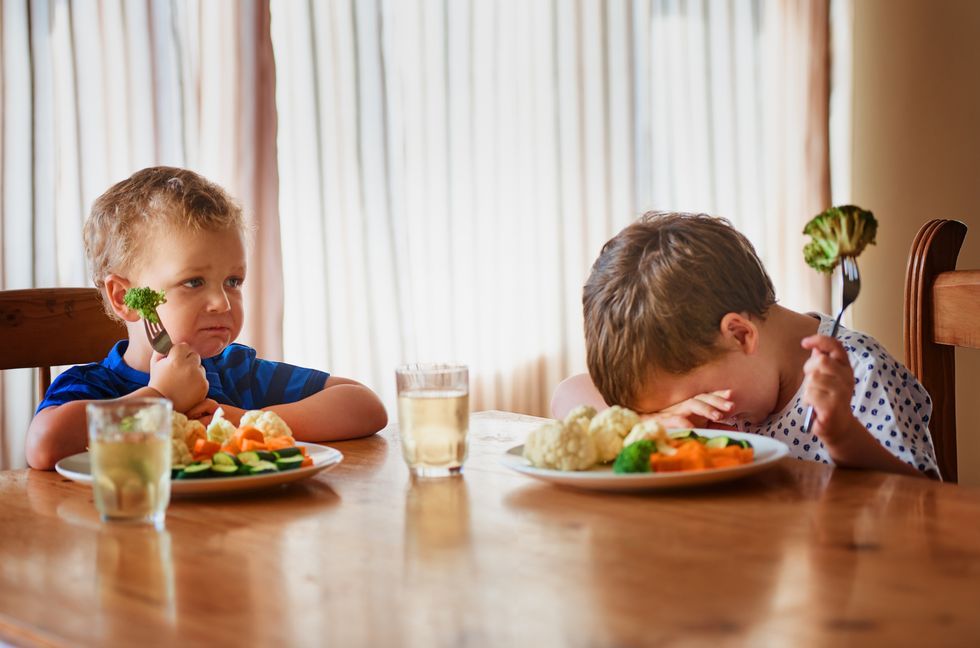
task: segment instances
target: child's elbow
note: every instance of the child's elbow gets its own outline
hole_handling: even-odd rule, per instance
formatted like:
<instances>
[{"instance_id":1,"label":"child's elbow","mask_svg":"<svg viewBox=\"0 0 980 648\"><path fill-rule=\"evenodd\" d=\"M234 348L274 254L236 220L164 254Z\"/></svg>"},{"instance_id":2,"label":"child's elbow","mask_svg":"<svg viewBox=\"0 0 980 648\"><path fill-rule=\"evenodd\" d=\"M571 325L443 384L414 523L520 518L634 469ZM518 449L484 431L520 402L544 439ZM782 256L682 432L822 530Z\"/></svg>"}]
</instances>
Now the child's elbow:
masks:
<instances>
[{"instance_id":1,"label":"child's elbow","mask_svg":"<svg viewBox=\"0 0 980 648\"><path fill-rule=\"evenodd\" d=\"M388 422L388 415L386 410L380 400L375 396L376 403L370 408L365 419L366 436L379 432L387 426Z\"/></svg>"},{"instance_id":2,"label":"child's elbow","mask_svg":"<svg viewBox=\"0 0 980 648\"><path fill-rule=\"evenodd\" d=\"M25 457L29 467L36 470L53 470L59 458L50 443L45 443L45 438L44 431L32 425L28 432L25 451Z\"/></svg>"}]
</instances>

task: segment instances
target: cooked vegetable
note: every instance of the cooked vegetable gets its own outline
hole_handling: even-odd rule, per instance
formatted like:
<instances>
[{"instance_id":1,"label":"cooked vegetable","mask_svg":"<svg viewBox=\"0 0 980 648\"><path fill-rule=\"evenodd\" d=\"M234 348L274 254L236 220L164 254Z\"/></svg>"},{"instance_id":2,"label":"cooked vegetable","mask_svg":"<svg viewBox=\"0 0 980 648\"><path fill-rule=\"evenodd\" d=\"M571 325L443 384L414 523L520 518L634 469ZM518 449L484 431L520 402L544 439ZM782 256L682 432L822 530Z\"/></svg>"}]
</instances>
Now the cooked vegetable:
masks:
<instances>
[{"instance_id":1,"label":"cooked vegetable","mask_svg":"<svg viewBox=\"0 0 980 648\"><path fill-rule=\"evenodd\" d=\"M292 431L279 415L270 410L252 410L243 414L240 423L240 427L250 426L259 430L266 439L286 436L292 437Z\"/></svg>"},{"instance_id":2,"label":"cooked vegetable","mask_svg":"<svg viewBox=\"0 0 980 648\"><path fill-rule=\"evenodd\" d=\"M128 289L124 295L124 303L127 307L140 313L141 317L150 322L157 323L161 322L155 309L160 305L166 302L165 291L156 291L148 287L136 287Z\"/></svg>"},{"instance_id":3,"label":"cooked vegetable","mask_svg":"<svg viewBox=\"0 0 980 648\"><path fill-rule=\"evenodd\" d=\"M564 470L586 470L596 464L597 450L594 440L584 427L576 422L568 426L561 421L554 420L547 423L529 433L525 442L523 456L537 467Z\"/></svg>"},{"instance_id":4,"label":"cooked vegetable","mask_svg":"<svg viewBox=\"0 0 980 648\"><path fill-rule=\"evenodd\" d=\"M220 407L215 410L211 422L207 428L207 436L208 440L217 442L224 445L235 433L237 429L234 425L224 417L224 410Z\"/></svg>"},{"instance_id":5,"label":"cooked vegetable","mask_svg":"<svg viewBox=\"0 0 980 648\"><path fill-rule=\"evenodd\" d=\"M877 222L872 213L852 204L829 208L812 219L805 225L803 233L813 238L804 248L804 257L807 264L819 271L830 273L838 264L841 257L857 257L868 244L875 244Z\"/></svg>"},{"instance_id":6,"label":"cooked vegetable","mask_svg":"<svg viewBox=\"0 0 980 648\"><path fill-rule=\"evenodd\" d=\"M598 455L598 461L602 463L613 461L623 448L625 438L639 421L639 416L632 410L618 406L613 406L598 413L592 418L588 428L589 433L594 439Z\"/></svg>"},{"instance_id":7,"label":"cooked vegetable","mask_svg":"<svg viewBox=\"0 0 980 648\"><path fill-rule=\"evenodd\" d=\"M571 410L565 417L564 421L566 424L581 418L586 419L586 426L596 415L597 411L594 406L586 405L579 405Z\"/></svg>"},{"instance_id":8,"label":"cooked vegetable","mask_svg":"<svg viewBox=\"0 0 980 648\"><path fill-rule=\"evenodd\" d=\"M648 439L642 439L626 446L619 454L616 458L613 464L613 473L630 473L651 472L650 458L655 449L655 442Z\"/></svg>"}]
</instances>

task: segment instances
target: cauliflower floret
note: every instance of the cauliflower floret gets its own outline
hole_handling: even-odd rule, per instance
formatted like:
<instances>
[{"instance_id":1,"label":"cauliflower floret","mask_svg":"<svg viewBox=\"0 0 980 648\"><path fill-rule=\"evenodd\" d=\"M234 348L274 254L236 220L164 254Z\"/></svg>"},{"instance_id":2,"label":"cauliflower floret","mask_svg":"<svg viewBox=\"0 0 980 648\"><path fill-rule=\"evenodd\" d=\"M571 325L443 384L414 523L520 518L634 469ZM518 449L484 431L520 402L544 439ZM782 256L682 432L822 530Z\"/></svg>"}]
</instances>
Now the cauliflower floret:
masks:
<instances>
[{"instance_id":1,"label":"cauliflower floret","mask_svg":"<svg viewBox=\"0 0 980 648\"><path fill-rule=\"evenodd\" d=\"M205 438L205 429L202 423L196 420L190 420L183 414L179 412L173 412L171 426L171 434L172 438L182 441L189 448L197 438Z\"/></svg>"},{"instance_id":2,"label":"cauliflower floret","mask_svg":"<svg viewBox=\"0 0 980 648\"><path fill-rule=\"evenodd\" d=\"M247 412L242 416L240 424L242 427L247 426L251 426L260 430L265 436L270 438L281 437L292 437L292 431L279 415L272 411L266 410L252 410Z\"/></svg>"},{"instance_id":3,"label":"cauliflower floret","mask_svg":"<svg viewBox=\"0 0 980 648\"><path fill-rule=\"evenodd\" d=\"M208 440L223 444L229 440L236 431L236 427L231 422L224 418L224 414L223 409L219 407L214 413L211 422L208 426L206 431Z\"/></svg>"},{"instance_id":4,"label":"cauliflower floret","mask_svg":"<svg viewBox=\"0 0 980 648\"><path fill-rule=\"evenodd\" d=\"M593 406L587 405L579 405L568 412L564 420L566 424L577 419L582 418L586 419L586 426L588 426L588 422L596 415L596 410Z\"/></svg>"},{"instance_id":5,"label":"cauliflower floret","mask_svg":"<svg viewBox=\"0 0 980 648\"><path fill-rule=\"evenodd\" d=\"M174 438L171 439L172 449L172 466L181 466L189 464L193 462L193 456L186 443L183 439Z\"/></svg>"},{"instance_id":6,"label":"cauliflower floret","mask_svg":"<svg viewBox=\"0 0 980 648\"><path fill-rule=\"evenodd\" d=\"M633 426L623 443L624 447L641 440L664 441L668 439L666 430L662 424L655 420L649 419L640 422Z\"/></svg>"},{"instance_id":7,"label":"cauliflower floret","mask_svg":"<svg viewBox=\"0 0 980 648\"><path fill-rule=\"evenodd\" d=\"M576 421L568 425L558 420L547 423L529 433L524 446L524 457L537 467L564 470L585 470L595 465L597 458L597 451L593 440L584 426Z\"/></svg>"},{"instance_id":8,"label":"cauliflower floret","mask_svg":"<svg viewBox=\"0 0 980 648\"><path fill-rule=\"evenodd\" d=\"M639 416L631 410L617 406L612 406L596 415L591 421L588 429L596 444L600 462L612 462L623 448L623 440L635 424L639 422Z\"/></svg>"}]
</instances>

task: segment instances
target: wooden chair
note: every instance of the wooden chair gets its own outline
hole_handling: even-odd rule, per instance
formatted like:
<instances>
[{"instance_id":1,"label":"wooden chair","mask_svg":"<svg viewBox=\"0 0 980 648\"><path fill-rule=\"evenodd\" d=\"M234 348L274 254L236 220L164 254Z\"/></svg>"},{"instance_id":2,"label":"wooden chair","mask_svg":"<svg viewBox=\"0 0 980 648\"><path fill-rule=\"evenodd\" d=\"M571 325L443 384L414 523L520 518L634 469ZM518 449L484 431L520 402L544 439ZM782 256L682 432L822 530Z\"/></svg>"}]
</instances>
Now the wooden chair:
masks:
<instances>
[{"instance_id":1,"label":"wooden chair","mask_svg":"<svg viewBox=\"0 0 980 648\"><path fill-rule=\"evenodd\" d=\"M932 398L933 410L929 424L939 468L944 480L955 483L958 479L956 442L955 347L980 348L980 270L955 270L957 258L968 228L961 222L941 219L928 221L918 232L911 247L906 275L904 321L905 363L926 389Z\"/></svg>"},{"instance_id":2,"label":"wooden chair","mask_svg":"<svg viewBox=\"0 0 980 648\"><path fill-rule=\"evenodd\" d=\"M123 324L109 317L104 310L99 293L95 288L53 288L0 291L0 370L34 367L38 368L38 400L42 399L51 382L51 367L99 361L105 357L115 342L126 337L126 329Z\"/></svg>"}]
</instances>

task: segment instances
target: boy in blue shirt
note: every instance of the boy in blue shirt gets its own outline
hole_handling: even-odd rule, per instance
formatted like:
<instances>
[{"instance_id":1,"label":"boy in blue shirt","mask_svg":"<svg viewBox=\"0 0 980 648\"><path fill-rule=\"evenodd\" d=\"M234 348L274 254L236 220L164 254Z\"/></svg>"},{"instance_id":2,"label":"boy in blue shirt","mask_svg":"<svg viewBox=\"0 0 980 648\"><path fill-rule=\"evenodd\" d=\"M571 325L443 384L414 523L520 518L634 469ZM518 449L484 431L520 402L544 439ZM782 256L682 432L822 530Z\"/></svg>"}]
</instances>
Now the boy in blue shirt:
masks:
<instances>
[{"instance_id":1,"label":"boy in blue shirt","mask_svg":"<svg viewBox=\"0 0 980 648\"><path fill-rule=\"evenodd\" d=\"M551 410L559 419L577 404L626 406L673 427L700 427L720 424L781 440L798 459L919 476L938 474L928 425L932 401L917 380L871 336L841 327L832 339L833 319L821 314L796 312L777 304L772 283L750 242L725 220L698 214L650 212L605 244L583 289L583 309L589 374L573 376L557 386ZM806 406L815 408L811 431L804 428Z\"/></svg>"},{"instance_id":2,"label":"boy in blue shirt","mask_svg":"<svg viewBox=\"0 0 980 648\"><path fill-rule=\"evenodd\" d=\"M109 314L126 322L129 338L116 344L103 362L73 367L56 378L41 403L27 433L27 459L32 468L51 469L59 459L86 449L85 404L92 400L154 396L171 399L175 411L206 422L220 404L228 420L237 425L242 414L249 409L272 409L285 420L298 440L319 442L368 436L385 427L388 414L373 391L354 381L314 370L257 358L254 349L233 342L240 333L244 317L242 286L246 275L245 224L240 207L220 187L189 170L166 167L146 168L110 188L96 201L83 229L86 253ZM128 288L145 286L166 292L166 302L156 309L175 346L164 356L151 349L139 313L126 307L123 298Z\"/></svg>"}]
</instances>

